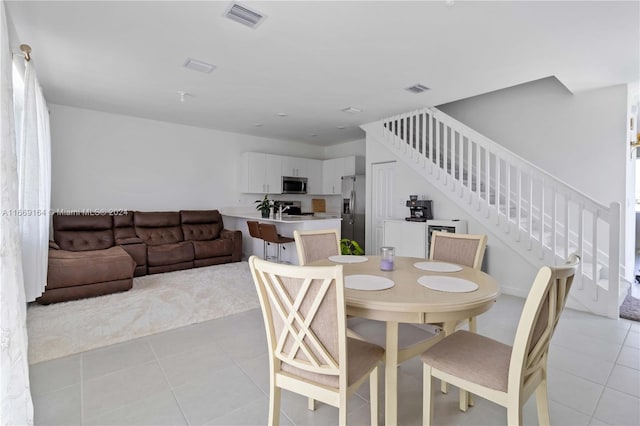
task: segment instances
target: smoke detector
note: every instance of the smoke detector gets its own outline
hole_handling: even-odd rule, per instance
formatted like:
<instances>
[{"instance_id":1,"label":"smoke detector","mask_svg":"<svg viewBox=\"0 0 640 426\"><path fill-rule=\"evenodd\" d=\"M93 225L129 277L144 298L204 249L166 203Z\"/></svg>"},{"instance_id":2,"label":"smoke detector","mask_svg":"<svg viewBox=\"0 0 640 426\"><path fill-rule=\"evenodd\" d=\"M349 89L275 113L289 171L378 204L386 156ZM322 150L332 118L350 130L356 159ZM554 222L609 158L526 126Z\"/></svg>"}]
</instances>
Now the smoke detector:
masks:
<instances>
[{"instance_id":1,"label":"smoke detector","mask_svg":"<svg viewBox=\"0 0 640 426\"><path fill-rule=\"evenodd\" d=\"M258 27L263 22L266 17L265 15L250 8L237 2L232 2L225 11L224 16L235 21L254 29Z\"/></svg>"}]
</instances>

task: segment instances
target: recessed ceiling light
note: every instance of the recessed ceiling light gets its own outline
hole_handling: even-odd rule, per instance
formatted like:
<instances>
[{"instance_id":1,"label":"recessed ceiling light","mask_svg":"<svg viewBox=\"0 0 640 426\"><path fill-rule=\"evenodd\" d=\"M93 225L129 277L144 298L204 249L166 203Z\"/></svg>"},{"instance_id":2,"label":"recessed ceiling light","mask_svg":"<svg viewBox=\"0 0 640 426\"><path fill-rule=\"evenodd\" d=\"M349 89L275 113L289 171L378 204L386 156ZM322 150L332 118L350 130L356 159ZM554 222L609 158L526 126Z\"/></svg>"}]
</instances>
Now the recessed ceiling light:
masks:
<instances>
[{"instance_id":1,"label":"recessed ceiling light","mask_svg":"<svg viewBox=\"0 0 640 426\"><path fill-rule=\"evenodd\" d=\"M263 125L263 123L256 123L255 122L254 127L262 127Z\"/></svg>"},{"instance_id":2,"label":"recessed ceiling light","mask_svg":"<svg viewBox=\"0 0 640 426\"><path fill-rule=\"evenodd\" d=\"M190 58L187 58L183 66L186 68L196 71L204 73L211 73L217 66L202 61Z\"/></svg>"},{"instance_id":3,"label":"recessed ceiling light","mask_svg":"<svg viewBox=\"0 0 640 426\"><path fill-rule=\"evenodd\" d=\"M315 134L310 134L310 137L316 137L319 135Z\"/></svg>"},{"instance_id":4,"label":"recessed ceiling light","mask_svg":"<svg viewBox=\"0 0 640 426\"><path fill-rule=\"evenodd\" d=\"M224 13L224 16L235 21L254 29L258 27L262 23L266 17L265 15L237 2L232 2L227 8Z\"/></svg>"},{"instance_id":5,"label":"recessed ceiling light","mask_svg":"<svg viewBox=\"0 0 640 426\"><path fill-rule=\"evenodd\" d=\"M409 87L405 88L405 90L416 94L424 92L428 90L430 90L427 86L420 84L416 84Z\"/></svg>"},{"instance_id":6,"label":"recessed ceiling light","mask_svg":"<svg viewBox=\"0 0 640 426\"><path fill-rule=\"evenodd\" d=\"M362 112L362 110L358 108L352 107L348 107L341 109L342 112L351 113L358 113Z\"/></svg>"},{"instance_id":7,"label":"recessed ceiling light","mask_svg":"<svg viewBox=\"0 0 640 426\"><path fill-rule=\"evenodd\" d=\"M287 117L288 115L287 113L281 112L276 114L278 115L276 116L283 117Z\"/></svg>"},{"instance_id":8,"label":"recessed ceiling light","mask_svg":"<svg viewBox=\"0 0 640 426\"><path fill-rule=\"evenodd\" d=\"M342 125L341 126L337 126L337 129L343 130L347 127Z\"/></svg>"}]
</instances>

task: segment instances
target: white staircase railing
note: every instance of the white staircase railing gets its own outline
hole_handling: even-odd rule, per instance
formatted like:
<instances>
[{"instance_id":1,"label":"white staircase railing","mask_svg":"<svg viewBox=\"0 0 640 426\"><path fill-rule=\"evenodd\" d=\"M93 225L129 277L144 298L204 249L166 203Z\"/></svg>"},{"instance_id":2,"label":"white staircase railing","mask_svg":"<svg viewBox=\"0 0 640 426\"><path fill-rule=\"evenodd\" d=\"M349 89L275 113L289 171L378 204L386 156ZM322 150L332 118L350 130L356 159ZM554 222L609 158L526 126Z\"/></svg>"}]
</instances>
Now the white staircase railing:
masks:
<instances>
[{"instance_id":1,"label":"white staircase railing","mask_svg":"<svg viewBox=\"0 0 640 426\"><path fill-rule=\"evenodd\" d=\"M506 244L536 266L561 263L572 253L576 253L583 259L570 295L575 307L614 318L618 318L620 275L620 206L617 202L605 207L541 169L435 108L427 108L362 126L368 135L383 143L415 170L498 236Z\"/></svg>"}]
</instances>

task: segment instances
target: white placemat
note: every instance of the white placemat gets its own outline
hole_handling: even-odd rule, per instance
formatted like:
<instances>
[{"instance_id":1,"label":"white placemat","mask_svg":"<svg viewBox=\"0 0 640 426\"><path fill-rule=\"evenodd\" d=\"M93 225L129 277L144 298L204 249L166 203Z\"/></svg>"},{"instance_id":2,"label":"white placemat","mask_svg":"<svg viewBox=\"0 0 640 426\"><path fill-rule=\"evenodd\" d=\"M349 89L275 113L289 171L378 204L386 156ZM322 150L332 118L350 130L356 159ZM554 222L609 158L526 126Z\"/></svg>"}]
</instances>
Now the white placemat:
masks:
<instances>
[{"instance_id":1,"label":"white placemat","mask_svg":"<svg viewBox=\"0 0 640 426\"><path fill-rule=\"evenodd\" d=\"M328 259L333 262L340 263L361 263L369 261L367 260L369 259L365 256L351 255L336 255L332 256L329 256Z\"/></svg>"},{"instance_id":2,"label":"white placemat","mask_svg":"<svg viewBox=\"0 0 640 426\"><path fill-rule=\"evenodd\" d=\"M413 265L417 268L428 271L435 272L457 272L463 269L461 266L455 264L443 262L418 262Z\"/></svg>"},{"instance_id":3,"label":"white placemat","mask_svg":"<svg viewBox=\"0 0 640 426\"><path fill-rule=\"evenodd\" d=\"M455 277L443 276L422 276L418 279L418 283L429 289L446 292L470 292L475 290L479 287L477 284L467 280Z\"/></svg>"},{"instance_id":4,"label":"white placemat","mask_svg":"<svg viewBox=\"0 0 640 426\"><path fill-rule=\"evenodd\" d=\"M373 291L389 289L395 285L393 281L384 277L372 275L349 275L344 277L345 283L345 288L349 289L358 290Z\"/></svg>"}]
</instances>

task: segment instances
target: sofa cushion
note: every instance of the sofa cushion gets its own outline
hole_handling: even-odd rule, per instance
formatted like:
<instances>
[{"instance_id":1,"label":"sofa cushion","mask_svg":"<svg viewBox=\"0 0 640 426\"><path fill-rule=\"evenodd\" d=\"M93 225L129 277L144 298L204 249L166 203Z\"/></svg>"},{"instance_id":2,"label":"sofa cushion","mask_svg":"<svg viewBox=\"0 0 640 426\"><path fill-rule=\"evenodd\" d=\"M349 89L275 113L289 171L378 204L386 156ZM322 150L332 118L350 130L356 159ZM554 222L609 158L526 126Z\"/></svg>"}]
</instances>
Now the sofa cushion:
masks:
<instances>
[{"instance_id":1,"label":"sofa cushion","mask_svg":"<svg viewBox=\"0 0 640 426\"><path fill-rule=\"evenodd\" d=\"M167 244L171 244L184 241L181 227L180 226L180 216L178 212L134 212L134 224L136 236L142 239L148 246L155 246Z\"/></svg>"},{"instance_id":2,"label":"sofa cushion","mask_svg":"<svg viewBox=\"0 0 640 426\"><path fill-rule=\"evenodd\" d=\"M192 241L194 251L195 259L203 259L222 256L231 256L233 252L233 241L229 239L216 239L218 240L204 241Z\"/></svg>"},{"instance_id":3,"label":"sofa cushion","mask_svg":"<svg viewBox=\"0 0 640 426\"><path fill-rule=\"evenodd\" d=\"M131 238L137 238L134 228L133 219L133 212L127 212L127 214L113 216L114 236L116 244L124 244L131 243Z\"/></svg>"},{"instance_id":4,"label":"sofa cushion","mask_svg":"<svg viewBox=\"0 0 640 426\"><path fill-rule=\"evenodd\" d=\"M73 252L72 251L49 249L49 255L47 285L48 289L90 284L132 278L136 264L130 255L118 245L104 250Z\"/></svg>"},{"instance_id":5,"label":"sofa cushion","mask_svg":"<svg viewBox=\"0 0 640 426\"><path fill-rule=\"evenodd\" d=\"M191 242L179 242L177 243L160 245L147 247L147 265L152 266L169 265L184 262L193 261L194 257L194 250Z\"/></svg>"},{"instance_id":6,"label":"sofa cushion","mask_svg":"<svg viewBox=\"0 0 640 426\"><path fill-rule=\"evenodd\" d=\"M222 217L218 210L184 210L180 212L183 233L185 241L200 241L213 240L220 237L220 233L223 228L223 224Z\"/></svg>"},{"instance_id":7,"label":"sofa cushion","mask_svg":"<svg viewBox=\"0 0 640 426\"><path fill-rule=\"evenodd\" d=\"M53 220L54 240L62 250L77 251L86 251L107 249L114 245L114 239L112 227L113 222L111 215L63 215L53 214Z\"/></svg>"}]
</instances>

